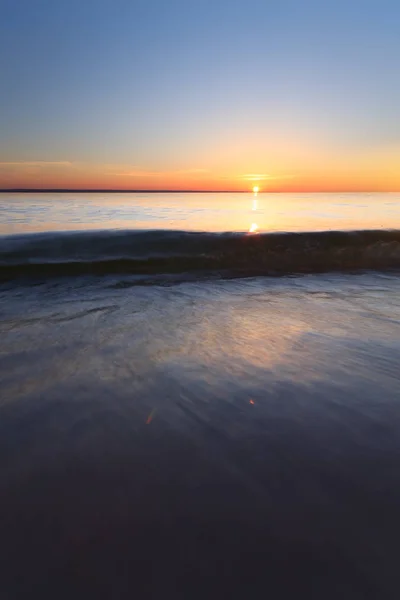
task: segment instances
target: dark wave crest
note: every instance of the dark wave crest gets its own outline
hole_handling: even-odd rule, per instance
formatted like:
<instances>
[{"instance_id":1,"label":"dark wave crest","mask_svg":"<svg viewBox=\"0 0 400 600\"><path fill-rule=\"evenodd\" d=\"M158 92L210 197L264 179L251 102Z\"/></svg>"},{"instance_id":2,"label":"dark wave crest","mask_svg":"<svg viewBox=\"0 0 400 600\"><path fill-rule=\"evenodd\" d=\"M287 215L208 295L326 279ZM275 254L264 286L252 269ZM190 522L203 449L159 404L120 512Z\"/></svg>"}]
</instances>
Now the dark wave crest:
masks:
<instances>
[{"instance_id":1,"label":"dark wave crest","mask_svg":"<svg viewBox=\"0 0 400 600\"><path fill-rule=\"evenodd\" d=\"M368 269L383 270L400 268L400 231L396 230L372 231L252 234L236 233L225 233L221 234L179 231L112 231L75 233L55 233L8 236L0 239L0 280L5 281L21 277L40 278L83 275L130 274L214 273L219 272L234 276L261 275L277 275L337 271L352 271Z\"/></svg>"}]
</instances>

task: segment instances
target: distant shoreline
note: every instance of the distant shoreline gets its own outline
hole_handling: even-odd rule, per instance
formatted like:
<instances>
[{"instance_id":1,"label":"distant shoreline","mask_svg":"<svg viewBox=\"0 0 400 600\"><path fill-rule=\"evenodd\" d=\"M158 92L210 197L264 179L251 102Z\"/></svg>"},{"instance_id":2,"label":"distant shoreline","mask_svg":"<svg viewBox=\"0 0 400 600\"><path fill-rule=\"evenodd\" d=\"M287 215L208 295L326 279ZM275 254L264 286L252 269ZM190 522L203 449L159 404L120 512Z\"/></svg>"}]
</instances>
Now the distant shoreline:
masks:
<instances>
[{"instance_id":1,"label":"distant shoreline","mask_svg":"<svg viewBox=\"0 0 400 600\"><path fill-rule=\"evenodd\" d=\"M157 190L135 189L96 189L40 188L0 188L0 193L149 193L153 194L160 193L196 193L200 194L211 193L242 193L246 194L253 193L252 189L244 190L180 190L169 189ZM261 190L257 193L287 194L341 194L384 193L400 193L400 190L361 190L357 191L351 190L340 190L332 191L320 190L306 191L308 190L294 191L266 190Z\"/></svg>"},{"instance_id":2,"label":"distant shoreline","mask_svg":"<svg viewBox=\"0 0 400 600\"><path fill-rule=\"evenodd\" d=\"M167 189L163 190L129 189L130 190L108 189L61 189L55 188L51 189L47 188L43 189L35 188L10 188L8 189L0 189L0 193L9 193L13 192L26 193L32 193L36 192L45 193L116 193L253 193L252 190L240 190L236 191L230 190L172 190Z\"/></svg>"}]
</instances>

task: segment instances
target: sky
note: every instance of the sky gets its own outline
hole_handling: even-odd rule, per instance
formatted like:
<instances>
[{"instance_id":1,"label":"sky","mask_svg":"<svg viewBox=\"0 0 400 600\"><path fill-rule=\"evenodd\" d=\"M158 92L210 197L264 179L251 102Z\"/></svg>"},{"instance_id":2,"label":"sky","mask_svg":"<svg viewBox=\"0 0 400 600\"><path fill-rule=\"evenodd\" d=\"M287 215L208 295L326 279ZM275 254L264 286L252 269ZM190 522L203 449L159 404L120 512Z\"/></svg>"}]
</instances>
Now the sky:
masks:
<instances>
[{"instance_id":1,"label":"sky","mask_svg":"<svg viewBox=\"0 0 400 600\"><path fill-rule=\"evenodd\" d=\"M256 184L264 191L400 191L400 3L396 0L296 0L0 0L0 188L150 189L247 191Z\"/></svg>"}]
</instances>

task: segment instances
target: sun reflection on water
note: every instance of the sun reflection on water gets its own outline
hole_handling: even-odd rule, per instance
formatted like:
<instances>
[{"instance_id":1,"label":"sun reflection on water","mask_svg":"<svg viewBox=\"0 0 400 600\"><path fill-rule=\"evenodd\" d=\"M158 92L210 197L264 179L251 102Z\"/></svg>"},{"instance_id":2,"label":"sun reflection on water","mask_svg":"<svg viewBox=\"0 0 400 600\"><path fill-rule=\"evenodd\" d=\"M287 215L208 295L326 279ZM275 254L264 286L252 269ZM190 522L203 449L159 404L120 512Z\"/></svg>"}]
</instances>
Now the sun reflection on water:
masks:
<instances>
[{"instance_id":1,"label":"sun reflection on water","mask_svg":"<svg viewBox=\"0 0 400 600\"><path fill-rule=\"evenodd\" d=\"M253 191L252 212L257 211L258 207L258 202L257 198L259 189L259 187L254 185L253 190ZM258 225L256 223L252 223L249 229L249 233L258 233L258 229L259 229Z\"/></svg>"}]
</instances>

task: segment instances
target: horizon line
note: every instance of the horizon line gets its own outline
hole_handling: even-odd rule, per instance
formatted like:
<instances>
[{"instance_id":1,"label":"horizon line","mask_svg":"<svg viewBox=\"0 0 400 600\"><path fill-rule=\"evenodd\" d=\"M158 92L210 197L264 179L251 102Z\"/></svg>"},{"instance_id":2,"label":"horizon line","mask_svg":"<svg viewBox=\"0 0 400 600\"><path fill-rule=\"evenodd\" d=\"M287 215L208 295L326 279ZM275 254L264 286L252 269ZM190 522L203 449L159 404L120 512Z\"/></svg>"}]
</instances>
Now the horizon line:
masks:
<instances>
[{"instance_id":1,"label":"horizon line","mask_svg":"<svg viewBox=\"0 0 400 600\"><path fill-rule=\"evenodd\" d=\"M31 193L35 192L46 193L133 193L222 193L254 193L252 189L244 190L222 190L174 189L129 189L87 188L89 189L81 188L0 188L0 193ZM400 193L400 190L366 189L354 190L348 189L326 190L260 190L256 193L271 193L275 194L280 193Z\"/></svg>"}]
</instances>

